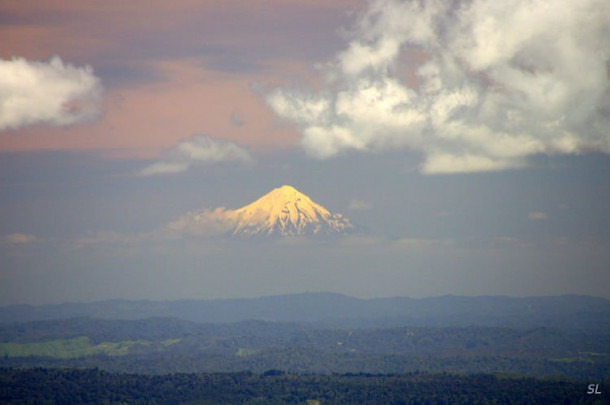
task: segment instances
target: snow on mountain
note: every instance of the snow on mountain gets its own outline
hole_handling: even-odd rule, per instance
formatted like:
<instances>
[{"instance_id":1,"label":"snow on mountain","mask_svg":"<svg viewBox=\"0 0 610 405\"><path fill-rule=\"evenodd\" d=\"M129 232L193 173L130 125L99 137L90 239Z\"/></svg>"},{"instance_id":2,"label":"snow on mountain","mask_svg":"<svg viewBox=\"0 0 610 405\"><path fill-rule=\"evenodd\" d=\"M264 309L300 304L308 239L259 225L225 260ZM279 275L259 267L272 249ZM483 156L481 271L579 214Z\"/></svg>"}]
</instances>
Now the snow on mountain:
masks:
<instances>
[{"instance_id":1,"label":"snow on mountain","mask_svg":"<svg viewBox=\"0 0 610 405\"><path fill-rule=\"evenodd\" d=\"M243 236L266 235L271 236L320 235L337 234L349 232L353 227L349 220L340 214L330 212L321 205L314 202L306 195L287 184L271 191L254 202L248 205L229 213L235 224L232 234L236 236Z\"/></svg>"},{"instance_id":2,"label":"snow on mountain","mask_svg":"<svg viewBox=\"0 0 610 405\"><path fill-rule=\"evenodd\" d=\"M351 233L355 228L346 217L338 213L332 213L325 208L291 186L285 185L271 191L252 203L236 210L228 210L220 207L213 211L207 210L187 214L171 224L169 228L173 230L184 231L194 234L214 234L222 233L238 238L285 236L327 236Z\"/></svg>"}]
</instances>

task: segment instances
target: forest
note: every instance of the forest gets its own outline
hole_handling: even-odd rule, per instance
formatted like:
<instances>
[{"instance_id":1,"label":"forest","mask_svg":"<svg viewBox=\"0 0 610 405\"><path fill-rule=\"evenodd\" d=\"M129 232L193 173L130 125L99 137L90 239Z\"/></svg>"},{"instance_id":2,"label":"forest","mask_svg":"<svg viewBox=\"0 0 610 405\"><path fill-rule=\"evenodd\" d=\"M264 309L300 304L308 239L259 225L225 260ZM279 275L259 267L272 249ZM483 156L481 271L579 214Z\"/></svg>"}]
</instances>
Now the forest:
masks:
<instances>
[{"instance_id":1,"label":"forest","mask_svg":"<svg viewBox=\"0 0 610 405\"><path fill-rule=\"evenodd\" d=\"M602 394L610 383L607 379L598 385L601 395L587 394L587 384L576 381L505 377L479 374L467 375L415 373L396 375L350 374L336 375L307 375L287 374L278 370L270 370L260 375L248 372L201 374L170 374L154 376L138 374L117 374L94 369L49 369L39 368L20 370L2 368L0 372L0 403L11 404L155 404L336 404L453 404L604 404L607 397Z\"/></svg>"},{"instance_id":2,"label":"forest","mask_svg":"<svg viewBox=\"0 0 610 405\"><path fill-rule=\"evenodd\" d=\"M312 294L237 301L148 303L127 301L45 307L0 307L0 403L13 404L283 404L491 404L608 403L606 389L610 375L610 308L608 300L576 296L517 299L497 297L468 298L450 297L420 301L407 299L357 300L341 296ZM195 316L197 308L211 312ZM323 304L332 309L324 313ZM216 321L204 321L214 315Z\"/></svg>"},{"instance_id":3,"label":"forest","mask_svg":"<svg viewBox=\"0 0 610 405\"><path fill-rule=\"evenodd\" d=\"M328 329L305 323L247 321L230 324L203 324L171 318L154 318L143 320L104 320L89 318L0 324L0 367L47 367L98 368L114 372L141 373L148 374L250 371L260 373L272 368L295 373L406 373L418 371L472 373L499 373L537 377L562 377L582 379L603 379L610 377L610 332L584 330L566 330L544 327L518 329L514 328L474 326L460 327L416 327Z\"/></svg>"}]
</instances>

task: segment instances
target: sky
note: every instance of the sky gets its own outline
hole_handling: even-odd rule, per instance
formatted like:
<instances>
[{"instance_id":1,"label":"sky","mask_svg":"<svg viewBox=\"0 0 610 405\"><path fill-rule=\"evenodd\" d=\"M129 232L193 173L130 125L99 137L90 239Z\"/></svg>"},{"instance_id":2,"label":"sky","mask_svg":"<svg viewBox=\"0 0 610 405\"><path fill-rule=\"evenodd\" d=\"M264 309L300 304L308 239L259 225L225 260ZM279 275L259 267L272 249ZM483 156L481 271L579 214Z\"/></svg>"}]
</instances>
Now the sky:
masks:
<instances>
[{"instance_id":1,"label":"sky","mask_svg":"<svg viewBox=\"0 0 610 405\"><path fill-rule=\"evenodd\" d=\"M604 0L410 1L386 0L222 0L147 1L7 0L0 3L0 305L53 303L115 299L212 299L328 291L359 297L466 295L500 295L519 296L577 294L610 297L610 3ZM171 231L171 224L193 211L235 209L284 184L290 184L331 211L343 214L366 231L330 241L289 238L265 241L226 240L212 235Z\"/></svg>"}]
</instances>

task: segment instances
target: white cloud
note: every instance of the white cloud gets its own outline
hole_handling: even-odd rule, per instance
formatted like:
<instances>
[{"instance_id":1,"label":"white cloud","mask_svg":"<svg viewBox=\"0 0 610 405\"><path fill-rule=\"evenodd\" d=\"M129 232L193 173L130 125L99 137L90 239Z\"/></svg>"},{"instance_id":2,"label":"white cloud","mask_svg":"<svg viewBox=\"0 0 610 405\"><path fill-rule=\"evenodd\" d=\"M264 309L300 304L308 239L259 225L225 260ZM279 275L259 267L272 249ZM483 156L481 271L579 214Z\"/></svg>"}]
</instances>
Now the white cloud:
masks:
<instances>
[{"instance_id":1,"label":"white cloud","mask_svg":"<svg viewBox=\"0 0 610 405\"><path fill-rule=\"evenodd\" d=\"M140 175L146 176L162 174L169 174L183 172L189 169L189 163L167 162L157 162L148 166L140 171Z\"/></svg>"},{"instance_id":2,"label":"white cloud","mask_svg":"<svg viewBox=\"0 0 610 405\"><path fill-rule=\"evenodd\" d=\"M343 246L355 247L378 246L387 243L387 240L383 237L367 235L350 235L340 241Z\"/></svg>"},{"instance_id":3,"label":"white cloud","mask_svg":"<svg viewBox=\"0 0 610 405\"><path fill-rule=\"evenodd\" d=\"M398 249L421 248L426 248L436 246L454 246L456 242L452 239L439 239L417 238L401 238L394 241L393 240L392 247Z\"/></svg>"},{"instance_id":4,"label":"white cloud","mask_svg":"<svg viewBox=\"0 0 610 405\"><path fill-rule=\"evenodd\" d=\"M327 86L321 91L279 88L269 92L266 99L268 106L279 116L299 126L302 147L313 157L328 158L351 150L370 151L408 149L420 152L424 158L422 173L446 173L502 170L526 165L528 156L539 154L571 154L592 151L610 153L610 92L607 63L610 59L610 3L604 0L563 1L553 0L517 0L425 1L373 0L351 32L351 40L332 62L325 65Z\"/></svg>"},{"instance_id":5,"label":"white cloud","mask_svg":"<svg viewBox=\"0 0 610 405\"><path fill-rule=\"evenodd\" d=\"M223 207L219 207L215 209L207 209L200 211L188 213L184 215L172 222L165 228L164 232L173 233L180 235L184 234L194 236L212 236L221 235L232 229L235 225L234 210L229 210Z\"/></svg>"},{"instance_id":6,"label":"white cloud","mask_svg":"<svg viewBox=\"0 0 610 405\"><path fill-rule=\"evenodd\" d=\"M372 208L370 204L364 201L356 199L352 199L349 203L348 208L350 210L367 210Z\"/></svg>"},{"instance_id":7,"label":"white cloud","mask_svg":"<svg viewBox=\"0 0 610 405\"><path fill-rule=\"evenodd\" d=\"M186 213L168 224L151 231L131 234L113 231L103 231L93 232L74 241L74 246L78 248L90 245L116 245L125 246L162 244L174 240L179 240L190 237L201 238L211 238L224 235L235 227L236 223L235 210L231 210L224 207L218 207L214 209L205 209Z\"/></svg>"},{"instance_id":8,"label":"white cloud","mask_svg":"<svg viewBox=\"0 0 610 405\"><path fill-rule=\"evenodd\" d=\"M78 248L89 245L104 244L119 245L123 246L141 243L149 243L160 240L163 235L154 232L146 233L127 234L114 231L98 231L76 239L74 242L74 246Z\"/></svg>"},{"instance_id":9,"label":"white cloud","mask_svg":"<svg viewBox=\"0 0 610 405\"><path fill-rule=\"evenodd\" d=\"M266 100L268 105L282 117L286 119L300 123L305 123L320 120L322 115L328 110L329 106L328 101L321 96L305 96L300 93L287 90L279 90L269 94Z\"/></svg>"},{"instance_id":10,"label":"white cloud","mask_svg":"<svg viewBox=\"0 0 610 405\"><path fill-rule=\"evenodd\" d=\"M544 212L529 212L528 214L528 218L532 220L544 220L548 219L548 214Z\"/></svg>"},{"instance_id":11,"label":"white cloud","mask_svg":"<svg viewBox=\"0 0 610 405\"><path fill-rule=\"evenodd\" d=\"M36 241L37 239L34 235L18 233L13 233L15 234L4 235L6 236L2 237L2 242L9 244L26 244L31 243Z\"/></svg>"},{"instance_id":12,"label":"white cloud","mask_svg":"<svg viewBox=\"0 0 610 405\"><path fill-rule=\"evenodd\" d=\"M14 58L10 60L0 59L0 130L16 129L28 125L42 123L57 125L68 125L90 120L97 117L99 113L99 107L98 103L102 92L100 81L94 74L90 66L76 67L69 64L64 64L59 57L55 57L46 62L29 61L22 58Z\"/></svg>"},{"instance_id":13,"label":"white cloud","mask_svg":"<svg viewBox=\"0 0 610 405\"><path fill-rule=\"evenodd\" d=\"M172 174L186 171L192 166L217 163L222 162L238 162L245 163L252 162L252 157L248 151L233 142L221 140L216 140L210 137L202 135L196 135L189 139L181 142L173 149L167 152L165 158L146 167L139 172L140 175L145 176L164 174Z\"/></svg>"}]
</instances>

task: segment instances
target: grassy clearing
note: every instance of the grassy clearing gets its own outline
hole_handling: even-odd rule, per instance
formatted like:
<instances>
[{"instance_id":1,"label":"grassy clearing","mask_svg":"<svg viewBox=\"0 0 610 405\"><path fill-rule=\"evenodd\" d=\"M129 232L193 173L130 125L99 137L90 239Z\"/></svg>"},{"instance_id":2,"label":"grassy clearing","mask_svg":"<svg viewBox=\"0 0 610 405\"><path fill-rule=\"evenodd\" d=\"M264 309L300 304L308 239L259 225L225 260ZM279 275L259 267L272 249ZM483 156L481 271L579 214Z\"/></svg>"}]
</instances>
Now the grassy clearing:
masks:
<instances>
[{"instance_id":1,"label":"grassy clearing","mask_svg":"<svg viewBox=\"0 0 610 405\"><path fill-rule=\"evenodd\" d=\"M151 343L147 341L135 341L105 342L95 345L90 342L89 338L85 336L75 338L54 340L45 342L25 343L0 343L0 356L13 357L18 357L41 356L66 359L103 354L111 356L120 356L128 354L129 349L137 345L150 345Z\"/></svg>"},{"instance_id":2,"label":"grassy clearing","mask_svg":"<svg viewBox=\"0 0 610 405\"><path fill-rule=\"evenodd\" d=\"M246 357L251 356L257 354L261 350L243 348L239 348L235 355L238 357Z\"/></svg>"},{"instance_id":3,"label":"grassy clearing","mask_svg":"<svg viewBox=\"0 0 610 405\"><path fill-rule=\"evenodd\" d=\"M161 344L165 346L165 347L173 345L178 343L183 339L179 338L174 338L172 339L168 339L161 342Z\"/></svg>"}]
</instances>

